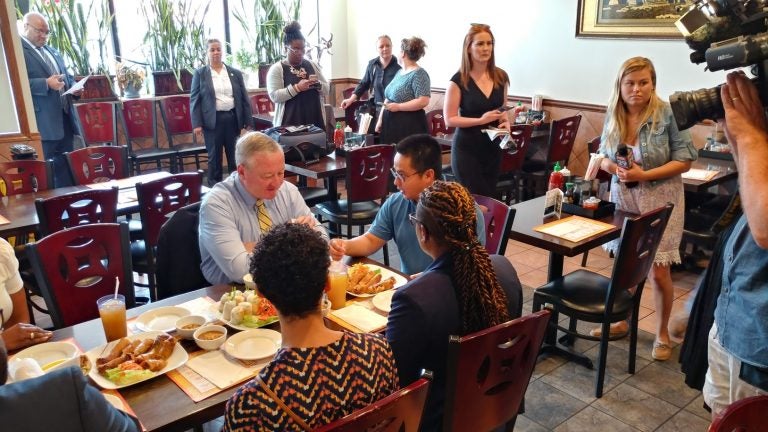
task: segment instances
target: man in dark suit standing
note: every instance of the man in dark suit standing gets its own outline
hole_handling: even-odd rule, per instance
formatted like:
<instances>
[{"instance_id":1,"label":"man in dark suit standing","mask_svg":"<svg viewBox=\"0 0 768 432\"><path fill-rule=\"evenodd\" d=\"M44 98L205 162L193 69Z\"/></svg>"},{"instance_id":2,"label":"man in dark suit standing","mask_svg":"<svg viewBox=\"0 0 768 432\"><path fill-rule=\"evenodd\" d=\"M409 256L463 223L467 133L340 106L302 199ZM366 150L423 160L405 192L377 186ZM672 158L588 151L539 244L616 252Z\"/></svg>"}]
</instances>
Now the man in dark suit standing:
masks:
<instances>
[{"instance_id":1,"label":"man in dark suit standing","mask_svg":"<svg viewBox=\"0 0 768 432\"><path fill-rule=\"evenodd\" d=\"M226 154L228 170L236 169L235 154L235 142L242 129L249 128L252 122L252 112L242 73L238 70L222 63L222 43L217 39L208 39L207 44L207 56L210 64L197 69L193 76L190 99L191 104L192 124L195 134L203 137L208 154L208 182L210 186L222 180L222 148Z\"/></svg>"},{"instance_id":2,"label":"man in dark suit standing","mask_svg":"<svg viewBox=\"0 0 768 432\"><path fill-rule=\"evenodd\" d=\"M53 159L55 187L67 186L72 184L64 153L73 150L73 136L78 130L74 117L74 109L71 96L62 94L74 84L74 78L67 72L62 58L58 51L46 44L50 31L45 17L35 12L28 12L23 19L23 34L22 43L28 78L30 84L37 125L41 136L44 156L46 160ZM78 98L83 90L71 93Z\"/></svg>"}]
</instances>

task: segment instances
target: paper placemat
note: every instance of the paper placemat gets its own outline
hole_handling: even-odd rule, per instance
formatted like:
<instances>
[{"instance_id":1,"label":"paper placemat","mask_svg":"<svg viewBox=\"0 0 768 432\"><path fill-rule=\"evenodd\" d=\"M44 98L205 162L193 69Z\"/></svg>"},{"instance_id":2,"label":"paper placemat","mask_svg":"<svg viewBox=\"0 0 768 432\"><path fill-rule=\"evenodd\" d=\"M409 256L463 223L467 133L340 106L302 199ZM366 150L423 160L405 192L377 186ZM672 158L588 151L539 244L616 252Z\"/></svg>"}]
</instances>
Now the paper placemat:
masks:
<instances>
[{"instance_id":1,"label":"paper placemat","mask_svg":"<svg viewBox=\"0 0 768 432\"><path fill-rule=\"evenodd\" d=\"M712 170L698 169L693 168L688 171L681 174L682 178L692 180L709 181L720 172L716 170Z\"/></svg>"},{"instance_id":2,"label":"paper placemat","mask_svg":"<svg viewBox=\"0 0 768 432\"><path fill-rule=\"evenodd\" d=\"M566 218L534 227L533 230L558 237L573 242L577 242L604 232L618 228L614 225L578 216L571 216Z\"/></svg>"},{"instance_id":3,"label":"paper placemat","mask_svg":"<svg viewBox=\"0 0 768 432\"><path fill-rule=\"evenodd\" d=\"M9 224L11 221L5 217L1 215L0 216L0 225L7 224Z\"/></svg>"},{"instance_id":4,"label":"paper placemat","mask_svg":"<svg viewBox=\"0 0 768 432\"><path fill-rule=\"evenodd\" d=\"M387 323L387 317L382 315L356 303L354 303L340 309L332 311L328 316L329 319L335 322L343 327L358 333L376 332L385 328Z\"/></svg>"},{"instance_id":5,"label":"paper placemat","mask_svg":"<svg viewBox=\"0 0 768 432\"><path fill-rule=\"evenodd\" d=\"M271 357L257 361L244 361L232 358L221 350L206 351L188 361L186 366L194 371L220 389L225 389L244 381L252 377L260 370L270 362Z\"/></svg>"}]
</instances>

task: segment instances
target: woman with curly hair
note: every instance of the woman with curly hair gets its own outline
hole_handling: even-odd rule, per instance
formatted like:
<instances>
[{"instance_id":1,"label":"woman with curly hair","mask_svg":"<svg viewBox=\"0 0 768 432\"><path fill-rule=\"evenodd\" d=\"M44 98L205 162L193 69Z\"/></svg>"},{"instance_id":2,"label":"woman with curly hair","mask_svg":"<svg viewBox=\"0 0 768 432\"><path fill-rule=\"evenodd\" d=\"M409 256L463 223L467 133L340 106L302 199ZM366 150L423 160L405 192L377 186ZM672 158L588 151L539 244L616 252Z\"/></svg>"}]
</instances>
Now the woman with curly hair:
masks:
<instances>
[{"instance_id":1,"label":"woman with curly hair","mask_svg":"<svg viewBox=\"0 0 768 432\"><path fill-rule=\"evenodd\" d=\"M465 188L458 183L437 181L421 192L416 212L410 215L420 246L434 261L419 277L396 291L393 297L386 334L394 353L401 384L406 385L416 380L422 368L433 371L434 375L421 430L440 430L445 396L446 363L449 335L464 335L490 327L520 316L522 304L521 286L515 270L506 257L497 255L490 256L477 239L475 202Z\"/></svg>"},{"instance_id":2,"label":"woman with curly hair","mask_svg":"<svg viewBox=\"0 0 768 432\"><path fill-rule=\"evenodd\" d=\"M226 406L224 431L281 430L312 430L369 405L397 390L397 374L391 349L381 336L334 331L325 326L321 310L321 297L326 284L329 260L327 243L320 234L304 224L290 223L273 226L255 247L250 266L250 272L262 295L272 302L277 310L281 329L282 345L271 362L260 371L256 378L237 390Z\"/></svg>"}]
</instances>

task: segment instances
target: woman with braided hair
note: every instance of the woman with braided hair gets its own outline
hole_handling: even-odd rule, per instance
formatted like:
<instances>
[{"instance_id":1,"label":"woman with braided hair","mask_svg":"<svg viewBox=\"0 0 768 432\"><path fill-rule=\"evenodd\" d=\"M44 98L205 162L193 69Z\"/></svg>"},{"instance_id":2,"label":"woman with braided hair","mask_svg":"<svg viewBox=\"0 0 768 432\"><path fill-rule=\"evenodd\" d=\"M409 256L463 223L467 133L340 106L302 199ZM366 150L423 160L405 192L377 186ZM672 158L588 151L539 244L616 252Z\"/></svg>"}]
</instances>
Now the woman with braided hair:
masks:
<instances>
[{"instance_id":1,"label":"woman with braided hair","mask_svg":"<svg viewBox=\"0 0 768 432\"><path fill-rule=\"evenodd\" d=\"M440 430L445 396L446 363L449 335L465 335L499 324L520 316L522 304L521 286L514 267L503 255L489 255L476 237L476 217L474 200L465 188L458 183L437 181L421 192L416 212L410 215L410 222L414 227L420 248L435 261L419 277L397 290L393 297L386 334L394 353L401 386L405 386L418 379L421 368L434 371L434 381L428 398L421 430Z\"/></svg>"}]
</instances>

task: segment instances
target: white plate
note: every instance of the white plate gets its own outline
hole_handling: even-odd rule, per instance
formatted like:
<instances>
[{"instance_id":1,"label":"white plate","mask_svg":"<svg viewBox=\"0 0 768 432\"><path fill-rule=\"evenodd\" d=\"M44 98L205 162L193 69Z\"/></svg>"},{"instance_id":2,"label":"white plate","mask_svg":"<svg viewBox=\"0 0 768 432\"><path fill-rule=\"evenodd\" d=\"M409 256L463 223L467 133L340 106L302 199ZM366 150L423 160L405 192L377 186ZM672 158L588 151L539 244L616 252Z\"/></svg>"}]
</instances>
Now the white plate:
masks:
<instances>
[{"instance_id":1,"label":"white plate","mask_svg":"<svg viewBox=\"0 0 768 432\"><path fill-rule=\"evenodd\" d=\"M167 360L166 367L143 380L137 381L130 384L118 385L109 380L98 372L96 365L96 361L99 356L108 354L115 341L109 343L95 348L85 353L93 365L89 375L97 385L105 389L117 389L127 387L163 374L184 365L188 359L188 354L181 345L177 341L172 354ZM165 332L155 331L150 331L144 333L128 336L127 339L131 341L135 340L154 339L160 334ZM109 345L108 349L104 348Z\"/></svg>"},{"instance_id":2,"label":"white plate","mask_svg":"<svg viewBox=\"0 0 768 432\"><path fill-rule=\"evenodd\" d=\"M15 354L11 359L20 358L33 358L42 368L52 362L63 360L67 361L75 358L79 353L79 349L73 344L65 342L48 342L29 347Z\"/></svg>"},{"instance_id":3,"label":"white plate","mask_svg":"<svg viewBox=\"0 0 768 432\"><path fill-rule=\"evenodd\" d=\"M247 331L257 329L268 325L278 321L278 317L275 316L263 325L259 327L250 327L240 324L233 324L223 319L222 314L218 312L217 318L221 320L224 324L234 329L242 331Z\"/></svg>"},{"instance_id":4,"label":"white plate","mask_svg":"<svg viewBox=\"0 0 768 432\"><path fill-rule=\"evenodd\" d=\"M116 408L120 410L125 410L124 404L123 403L120 398L114 395L110 394L102 393L102 394L108 402Z\"/></svg>"},{"instance_id":5,"label":"white plate","mask_svg":"<svg viewBox=\"0 0 768 432\"><path fill-rule=\"evenodd\" d=\"M406 284L408 281L405 277L394 272L386 268L377 265L371 264L364 264L371 270L380 270L382 276L382 280L388 279L390 277L394 277L395 281L394 289ZM367 298L376 296L378 294L358 294L348 291L346 292L351 295L356 297Z\"/></svg>"},{"instance_id":6,"label":"white plate","mask_svg":"<svg viewBox=\"0 0 768 432\"><path fill-rule=\"evenodd\" d=\"M267 329L251 329L236 334L227 339L224 345L224 350L233 357L243 360L255 360L273 356L277 351L281 344L282 339L280 333L276 331Z\"/></svg>"},{"instance_id":7,"label":"white plate","mask_svg":"<svg viewBox=\"0 0 768 432\"><path fill-rule=\"evenodd\" d=\"M142 331L150 331L171 332L175 330L176 321L180 318L190 315L190 311L182 307L170 306L156 308L143 313L136 319L135 324L138 329Z\"/></svg>"},{"instance_id":8,"label":"white plate","mask_svg":"<svg viewBox=\"0 0 768 432\"><path fill-rule=\"evenodd\" d=\"M391 310L391 303L395 290L393 289L376 294L373 298L372 301L373 306L377 309L383 312L388 314Z\"/></svg>"}]
</instances>

